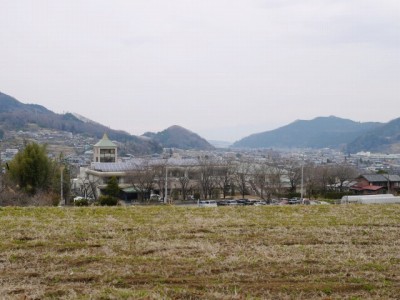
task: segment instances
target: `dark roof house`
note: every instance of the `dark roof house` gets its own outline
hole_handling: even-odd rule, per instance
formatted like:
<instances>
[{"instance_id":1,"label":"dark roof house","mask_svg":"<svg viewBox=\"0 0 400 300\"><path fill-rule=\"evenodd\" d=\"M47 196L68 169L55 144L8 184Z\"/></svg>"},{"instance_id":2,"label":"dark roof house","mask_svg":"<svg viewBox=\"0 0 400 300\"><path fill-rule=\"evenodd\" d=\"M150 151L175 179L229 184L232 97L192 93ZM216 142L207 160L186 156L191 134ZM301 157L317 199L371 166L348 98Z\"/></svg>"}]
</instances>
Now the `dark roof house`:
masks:
<instances>
[{"instance_id":1,"label":"dark roof house","mask_svg":"<svg viewBox=\"0 0 400 300\"><path fill-rule=\"evenodd\" d=\"M396 194L400 191L400 176L392 174L365 174L361 175L356 179L357 183L351 188L355 193L360 194L383 194L387 193Z\"/></svg>"}]
</instances>

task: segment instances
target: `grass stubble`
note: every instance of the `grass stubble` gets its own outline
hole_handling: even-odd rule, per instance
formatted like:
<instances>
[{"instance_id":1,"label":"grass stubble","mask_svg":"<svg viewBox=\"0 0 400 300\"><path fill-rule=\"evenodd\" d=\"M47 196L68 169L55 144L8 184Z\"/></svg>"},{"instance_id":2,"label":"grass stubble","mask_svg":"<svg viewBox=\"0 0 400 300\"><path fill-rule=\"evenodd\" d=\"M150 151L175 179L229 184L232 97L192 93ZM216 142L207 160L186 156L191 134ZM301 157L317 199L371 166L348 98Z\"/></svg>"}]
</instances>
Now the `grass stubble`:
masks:
<instances>
[{"instance_id":1,"label":"grass stubble","mask_svg":"<svg viewBox=\"0 0 400 300\"><path fill-rule=\"evenodd\" d=\"M163 207L16 208L12 207L0 208L0 299L247 299L400 299L400 205L329 205L323 206L253 207L227 207L207 208L167 206Z\"/></svg>"}]
</instances>

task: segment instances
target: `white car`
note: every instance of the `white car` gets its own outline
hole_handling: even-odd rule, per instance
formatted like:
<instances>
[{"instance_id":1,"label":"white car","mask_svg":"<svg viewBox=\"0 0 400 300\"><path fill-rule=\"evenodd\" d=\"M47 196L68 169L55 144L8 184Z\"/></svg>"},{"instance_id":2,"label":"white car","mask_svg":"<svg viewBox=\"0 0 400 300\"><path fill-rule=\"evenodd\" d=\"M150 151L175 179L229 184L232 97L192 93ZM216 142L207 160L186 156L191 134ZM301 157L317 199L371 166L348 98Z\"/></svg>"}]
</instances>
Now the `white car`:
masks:
<instances>
[{"instance_id":1,"label":"white car","mask_svg":"<svg viewBox=\"0 0 400 300\"><path fill-rule=\"evenodd\" d=\"M160 197L161 199L160 195L156 194L151 194L150 196L150 200L153 200L160 201Z\"/></svg>"}]
</instances>

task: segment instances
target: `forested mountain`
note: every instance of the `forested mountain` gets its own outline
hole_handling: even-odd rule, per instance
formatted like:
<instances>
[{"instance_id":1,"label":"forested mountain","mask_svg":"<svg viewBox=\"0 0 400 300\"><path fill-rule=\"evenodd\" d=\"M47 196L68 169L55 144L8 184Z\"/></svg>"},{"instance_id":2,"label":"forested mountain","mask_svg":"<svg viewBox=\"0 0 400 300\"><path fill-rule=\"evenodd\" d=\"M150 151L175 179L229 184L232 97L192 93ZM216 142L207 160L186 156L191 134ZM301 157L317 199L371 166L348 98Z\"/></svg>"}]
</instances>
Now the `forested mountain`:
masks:
<instances>
[{"instance_id":1,"label":"forested mountain","mask_svg":"<svg viewBox=\"0 0 400 300\"><path fill-rule=\"evenodd\" d=\"M251 135L240 140L234 143L232 147L241 148L323 148L327 147L332 148L345 148L346 145L361 135L382 125L381 123L371 122L362 123L331 116L329 117L319 117L312 120L299 120L287 125L274 130Z\"/></svg>"},{"instance_id":2,"label":"forested mountain","mask_svg":"<svg viewBox=\"0 0 400 300\"><path fill-rule=\"evenodd\" d=\"M83 121L79 119L71 113L61 114L57 114L49 110L42 106L34 104L24 104L12 97L0 92L0 127L3 131L12 130L26 130L30 124L35 124L44 129L48 129L71 132L74 134L80 134L100 139L105 131L111 139L124 143L129 146L128 149L135 153L140 154L161 152L162 148L157 142L131 135L125 131L114 130L93 121Z\"/></svg>"},{"instance_id":3,"label":"forested mountain","mask_svg":"<svg viewBox=\"0 0 400 300\"><path fill-rule=\"evenodd\" d=\"M211 144L197 134L190 131L180 126L174 125L160 132L156 133L146 132L144 136L151 138L160 143L163 147L170 148L188 149L207 150L211 150L215 149Z\"/></svg>"},{"instance_id":4,"label":"forested mountain","mask_svg":"<svg viewBox=\"0 0 400 300\"><path fill-rule=\"evenodd\" d=\"M360 136L350 143L349 143L347 147L347 151L351 153L355 153L361 151L381 152L396 153L400 153L400 118L397 118L370 131Z\"/></svg>"},{"instance_id":5,"label":"forested mountain","mask_svg":"<svg viewBox=\"0 0 400 300\"><path fill-rule=\"evenodd\" d=\"M120 130L114 130L79 115L70 113L62 114L57 114L49 110L42 106L34 104L26 104L22 103L10 96L0 92L0 139L4 131L8 131L29 130L30 124L36 124L39 128L70 132L74 134L80 134L100 139L106 132L110 139L124 143L124 151L135 154L141 154L160 153L163 147L171 147L183 149L197 149L202 150L215 149L207 141L196 134L184 128L177 126L173 126L159 133L147 133L143 136L136 136Z\"/></svg>"},{"instance_id":6,"label":"forested mountain","mask_svg":"<svg viewBox=\"0 0 400 300\"><path fill-rule=\"evenodd\" d=\"M238 148L334 148L345 150L351 154L360 151L400 152L400 117L388 123L368 122L362 123L331 116L329 117L319 117L312 120L299 120L277 129L251 135L234 143L232 147ZM6 131L28 130L33 123L39 128L70 132L100 139L106 131L110 139L124 143L124 151L135 154L161 153L163 147L170 148L209 150L215 149L212 145L195 133L179 126L172 126L158 133L147 132L141 137L135 136L123 131L115 130L72 113L57 114L40 105L22 103L12 97L0 92L0 140Z\"/></svg>"},{"instance_id":7,"label":"forested mountain","mask_svg":"<svg viewBox=\"0 0 400 300\"><path fill-rule=\"evenodd\" d=\"M107 132L110 138L120 141L128 140L132 138L130 134L123 131L113 130L96 122L84 122L79 119L70 113L62 114L57 114L49 110L42 106L34 104L24 104L9 96L0 92L0 125L5 129L14 130L23 129L29 124L33 123L38 125L39 127L76 133L86 133L89 135L101 138L105 131Z\"/></svg>"}]
</instances>

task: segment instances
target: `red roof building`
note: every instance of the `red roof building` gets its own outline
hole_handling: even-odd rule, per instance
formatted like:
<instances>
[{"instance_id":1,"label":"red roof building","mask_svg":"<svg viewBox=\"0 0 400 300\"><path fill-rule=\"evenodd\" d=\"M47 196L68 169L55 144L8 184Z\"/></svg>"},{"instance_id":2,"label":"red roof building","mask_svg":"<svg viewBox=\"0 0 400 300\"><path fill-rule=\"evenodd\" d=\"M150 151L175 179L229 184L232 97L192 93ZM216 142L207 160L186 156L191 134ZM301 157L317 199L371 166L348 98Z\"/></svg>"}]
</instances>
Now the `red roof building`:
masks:
<instances>
[{"instance_id":1,"label":"red roof building","mask_svg":"<svg viewBox=\"0 0 400 300\"><path fill-rule=\"evenodd\" d=\"M356 180L358 182L349 189L353 190L357 194L369 195L374 194L384 194L388 193L393 194L397 194L400 189L400 175L378 174L367 174L359 176Z\"/></svg>"}]
</instances>

